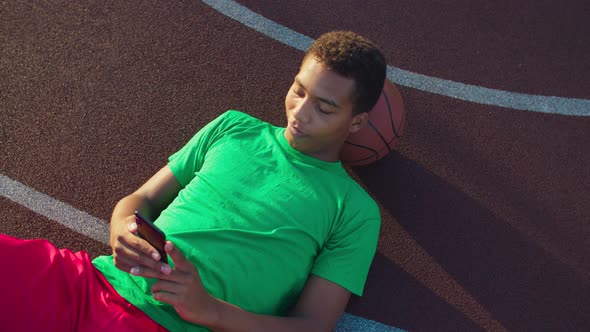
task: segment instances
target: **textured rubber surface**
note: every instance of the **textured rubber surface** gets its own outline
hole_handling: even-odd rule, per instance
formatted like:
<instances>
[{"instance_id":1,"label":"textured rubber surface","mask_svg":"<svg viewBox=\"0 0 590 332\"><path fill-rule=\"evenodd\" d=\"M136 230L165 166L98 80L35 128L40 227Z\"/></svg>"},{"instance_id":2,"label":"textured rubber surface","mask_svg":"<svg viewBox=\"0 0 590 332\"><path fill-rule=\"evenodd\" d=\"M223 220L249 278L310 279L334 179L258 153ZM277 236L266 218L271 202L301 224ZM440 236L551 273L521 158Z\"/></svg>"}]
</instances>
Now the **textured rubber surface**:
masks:
<instances>
[{"instance_id":1,"label":"textured rubber surface","mask_svg":"<svg viewBox=\"0 0 590 332\"><path fill-rule=\"evenodd\" d=\"M589 170L590 118L537 113L476 104L400 86L408 123L396 151L373 165L350 171L379 202L384 217L379 247L363 298L352 298L348 313L407 330L586 330L590 328L590 287ZM298 68L302 52L247 27L198 1L128 3L103 1L49 5L14 0L3 4L0 28L0 174L105 221L117 200L135 189L166 162L168 156L183 145L201 126L228 109L238 109L275 124L284 124L284 96ZM588 33L587 6L580 1L558 6L530 1L520 9L507 0L481 6L467 1L450 5L420 1L402 3L375 1L368 5L352 2L240 2L255 12L314 39L330 29L352 28L381 44L390 64L422 74L509 91L589 99ZM24 238L47 238L60 247L88 250L92 256L109 253L107 245L76 233L6 198L1 198L0 232Z\"/></svg>"}]
</instances>

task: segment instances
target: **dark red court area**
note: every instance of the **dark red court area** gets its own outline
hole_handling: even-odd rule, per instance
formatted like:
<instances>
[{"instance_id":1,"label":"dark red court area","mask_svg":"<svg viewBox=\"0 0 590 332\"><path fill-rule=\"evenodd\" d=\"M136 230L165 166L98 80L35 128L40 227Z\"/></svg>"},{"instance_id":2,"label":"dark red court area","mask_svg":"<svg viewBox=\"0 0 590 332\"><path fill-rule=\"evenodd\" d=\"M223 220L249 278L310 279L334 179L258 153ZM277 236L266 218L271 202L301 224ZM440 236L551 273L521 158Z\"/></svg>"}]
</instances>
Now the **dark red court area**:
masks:
<instances>
[{"instance_id":1,"label":"dark red court area","mask_svg":"<svg viewBox=\"0 0 590 332\"><path fill-rule=\"evenodd\" d=\"M406 129L395 151L373 165L348 169L381 206L382 222L379 244L363 297L351 299L347 313L409 331L590 331L590 117L527 111L477 103L398 85L406 109ZM0 174L106 221L116 202L148 179L201 127L228 109L237 109L278 125L285 125L284 97L298 68L303 53L233 19L200 1L116 1L54 2L14 0L0 4ZM590 99L590 7L587 2L513 1L409 1L328 1L237 1L246 8L281 25L312 38L334 29L351 29L380 44L390 65L415 73L476 86L532 95ZM91 239L14 201L6 189L0 200L0 232L23 238L47 238L60 247L87 251L93 256L111 253L107 245Z\"/></svg>"}]
</instances>

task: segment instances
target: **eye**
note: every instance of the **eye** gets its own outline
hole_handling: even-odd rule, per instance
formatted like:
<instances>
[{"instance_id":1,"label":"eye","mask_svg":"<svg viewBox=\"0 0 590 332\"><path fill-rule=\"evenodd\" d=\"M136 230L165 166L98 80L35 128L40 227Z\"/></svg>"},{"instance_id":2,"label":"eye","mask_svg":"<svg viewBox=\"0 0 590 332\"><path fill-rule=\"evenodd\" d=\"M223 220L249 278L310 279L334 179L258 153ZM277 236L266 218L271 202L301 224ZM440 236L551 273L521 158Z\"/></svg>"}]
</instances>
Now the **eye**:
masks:
<instances>
[{"instance_id":1,"label":"eye","mask_svg":"<svg viewBox=\"0 0 590 332\"><path fill-rule=\"evenodd\" d=\"M316 108L320 113L328 115L334 113L324 109L318 104L316 107Z\"/></svg>"},{"instance_id":2,"label":"eye","mask_svg":"<svg viewBox=\"0 0 590 332\"><path fill-rule=\"evenodd\" d=\"M301 88L295 87L293 90L296 95L300 97L304 97L305 93L304 92Z\"/></svg>"},{"instance_id":3,"label":"eye","mask_svg":"<svg viewBox=\"0 0 590 332\"><path fill-rule=\"evenodd\" d=\"M301 87L297 82L293 82L292 86L291 84L290 92L291 92L297 96L300 97L304 97L305 93L303 89Z\"/></svg>"}]
</instances>

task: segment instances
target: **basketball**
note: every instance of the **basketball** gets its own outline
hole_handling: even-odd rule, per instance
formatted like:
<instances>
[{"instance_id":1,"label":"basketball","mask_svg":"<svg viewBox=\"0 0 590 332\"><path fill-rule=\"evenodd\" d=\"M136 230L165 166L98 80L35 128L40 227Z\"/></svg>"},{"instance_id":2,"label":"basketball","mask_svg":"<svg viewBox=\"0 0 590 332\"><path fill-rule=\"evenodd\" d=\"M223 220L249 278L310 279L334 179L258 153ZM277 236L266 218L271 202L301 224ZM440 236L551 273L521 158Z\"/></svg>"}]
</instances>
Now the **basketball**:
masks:
<instances>
[{"instance_id":1,"label":"basketball","mask_svg":"<svg viewBox=\"0 0 590 332\"><path fill-rule=\"evenodd\" d=\"M367 124L357 132L350 135L345 142L340 155L342 162L351 166L358 166L370 164L382 158L391 151L402 135L405 120L403 102L400 93L393 83L386 79L381 96L373 109L369 112L369 116Z\"/></svg>"}]
</instances>

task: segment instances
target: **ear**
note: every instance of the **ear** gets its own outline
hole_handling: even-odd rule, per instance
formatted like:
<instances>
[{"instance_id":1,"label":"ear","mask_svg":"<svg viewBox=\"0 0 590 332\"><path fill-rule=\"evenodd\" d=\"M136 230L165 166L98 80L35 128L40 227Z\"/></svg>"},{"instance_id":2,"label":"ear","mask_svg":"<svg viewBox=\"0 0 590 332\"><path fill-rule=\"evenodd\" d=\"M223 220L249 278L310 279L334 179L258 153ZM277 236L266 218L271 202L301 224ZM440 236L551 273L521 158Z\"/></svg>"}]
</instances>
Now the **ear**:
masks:
<instances>
[{"instance_id":1,"label":"ear","mask_svg":"<svg viewBox=\"0 0 590 332\"><path fill-rule=\"evenodd\" d=\"M353 116L353 117L349 131L349 133L354 133L358 131L367 123L368 119L368 112L363 112L358 114Z\"/></svg>"}]
</instances>

